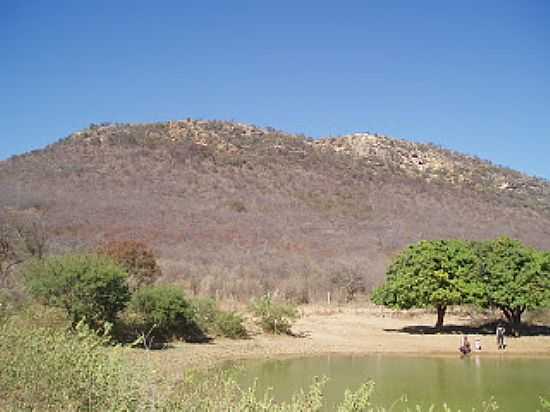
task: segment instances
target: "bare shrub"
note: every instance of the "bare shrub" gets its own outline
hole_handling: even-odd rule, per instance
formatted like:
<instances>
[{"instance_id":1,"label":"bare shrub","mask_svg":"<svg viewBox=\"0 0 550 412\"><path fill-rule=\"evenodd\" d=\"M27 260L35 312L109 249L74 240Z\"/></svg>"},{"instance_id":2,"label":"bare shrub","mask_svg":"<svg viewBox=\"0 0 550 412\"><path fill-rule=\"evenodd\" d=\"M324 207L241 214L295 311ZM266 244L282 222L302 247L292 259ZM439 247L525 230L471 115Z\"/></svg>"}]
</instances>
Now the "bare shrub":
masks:
<instances>
[{"instance_id":1,"label":"bare shrub","mask_svg":"<svg viewBox=\"0 0 550 412\"><path fill-rule=\"evenodd\" d=\"M49 235L45 226L39 215L24 213L0 213L0 286L7 288L10 282L9 276L17 266L31 258L43 259L48 249Z\"/></svg>"},{"instance_id":2,"label":"bare shrub","mask_svg":"<svg viewBox=\"0 0 550 412\"><path fill-rule=\"evenodd\" d=\"M365 285L364 276L358 272L356 268L344 268L346 269L341 269L332 275L331 281L343 294L345 302L348 303L353 302L357 294L365 292Z\"/></svg>"},{"instance_id":3,"label":"bare shrub","mask_svg":"<svg viewBox=\"0 0 550 412\"><path fill-rule=\"evenodd\" d=\"M154 253L145 243L132 240L127 240L123 241L111 241L99 247L98 252L101 254L109 257L126 269L128 273L128 282L131 289L135 290L141 287L153 284L158 279L161 277L162 273L157 263Z\"/></svg>"}]
</instances>

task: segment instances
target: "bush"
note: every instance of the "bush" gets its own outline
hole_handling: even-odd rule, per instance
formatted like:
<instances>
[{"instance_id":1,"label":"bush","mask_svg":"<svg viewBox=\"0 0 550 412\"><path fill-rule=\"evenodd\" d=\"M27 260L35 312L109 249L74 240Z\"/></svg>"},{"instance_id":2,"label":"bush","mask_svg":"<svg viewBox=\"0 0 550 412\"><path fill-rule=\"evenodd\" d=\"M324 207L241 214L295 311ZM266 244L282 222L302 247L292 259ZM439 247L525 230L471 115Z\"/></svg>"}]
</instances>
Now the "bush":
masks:
<instances>
[{"instance_id":1,"label":"bush","mask_svg":"<svg viewBox=\"0 0 550 412\"><path fill-rule=\"evenodd\" d=\"M239 314L235 312L229 311L220 311L216 320L216 326L218 330L218 334L225 337L233 339L245 338L247 335L247 331L243 323L244 321L243 317Z\"/></svg>"},{"instance_id":2,"label":"bush","mask_svg":"<svg viewBox=\"0 0 550 412\"><path fill-rule=\"evenodd\" d=\"M24 272L27 287L32 295L50 305L63 308L67 312L74 327L79 321L83 320L93 328L103 327L106 322L114 322L119 312L125 308L130 298L130 294L126 280L127 276L126 272L109 258L92 255L68 255L61 257L52 257L39 261L34 261L26 267Z\"/></svg>"},{"instance_id":3,"label":"bush","mask_svg":"<svg viewBox=\"0 0 550 412\"><path fill-rule=\"evenodd\" d=\"M0 288L0 321L5 318L6 318L20 305L19 303L9 290Z\"/></svg>"},{"instance_id":4,"label":"bush","mask_svg":"<svg viewBox=\"0 0 550 412\"><path fill-rule=\"evenodd\" d=\"M323 399L324 395L323 390L328 379L324 377L316 378L307 391L301 390L295 394L289 402L276 402L269 390L264 393L258 393L256 384L246 389L242 389L228 370L204 376L190 376L177 387L172 399L166 403L165 410L170 411L262 411L284 412L303 411L313 412L323 410ZM348 410L352 412L357 410Z\"/></svg>"},{"instance_id":5,"label":"bush","mask_svg":"<svg viewBox=\"0 0 550 412\"><path fill-rule=\"evenodd\" d=\"M161 277L162 273L157 263L154 253L145 243L136 241L129 240L127 241L112 241L102 246L98 249L98 253L110 257L128 271L128 280L131 290L135 290L141 287L151 285L159 278Z\"/></svg>"},{"instance_id":6,"label":"bush","mask_svg":"<svg viewBox=\"0 0 550 412\"><path fill-rule=\"evenodd\" d=\"M149 286L141 289L135 292L129 305L131 322L146 347L150 347L155 342L160 343L176 337L185 337L199 332L195 320L195 309L186 298L181 290L170 286Z\"/></svg>"},{"instance_id":7,"label":"bush","mask_svg":"<svg viewBox=\"0 0 550 412\"><path fill-rule=\"evenodd\" d=\"M216 302L212 299L207 298L205 299L198 299L194 300L193 304L196 310L196 319L199 326L203 331L213 335L227 337L233 339L243 338L247 336L247 332L244 323L243 317L238 313L230 311L222 311L216 306Z\"/></svg>"},{"instance_id":8,"label":"bush","mask_svg":"<svg viewBox=\"0 0 550 412\"><path fill-rule=\"evenodd\" d=\"M195 373L188 375L176 388L175 392L169 400L163 404L164 411L209 411L213 412L222 411L236 412L241 411L300 412L318 412L328 410L333 410L339 412L371 412L412 411L419 412L441 410L447 412L453 412L445 403L439 409L434 405L426 407L410 404L405 394L396 400L388 407L374 405L371 401L374 390L374 383L369 381L361 385L354 391L346 389L340 402L335 405L329 405L325 400L327 377L315 377L311 385L306 390L302 389L296 392L288 402L276 402L271 389L264 392L257 391L256 383L248 388L241 388L229 369L222 372L204 374ZM486 412L499 410L498 404L492 399L486 402L482 402L479 409Z\"/></svg>"},{"instance_id":9,"label":"bush","mask_svg":"<svg viewBox=\"0 0 550 412\"><path fill-rule=\"evenodd\" d=\"M192 303L195 309L195 317L198 324L204 331L211 333L216 323L217 316L219 311L214 300L210 298L195 298Z\"/></svg>"},{"instance_id":10,"label":"bush","mask_svg":"<svg viewBox=\"0 0 550 412\"><path fill-rule=\"evenodd\" d=\"M296 306L288 304L276 303L273 302L271 295L267 294L257 299L252 301L251 309L259 325L265 332L277 334L281 334L283 333L290 334L293 321L298 318L298 312Z\"/></svg>"},{"instance_id":11,"label":"bush","mask_svg":"<svg viewBox=\"0 0 550 412\"><path fill-rule=\"evenodd\" d=\"M0 326L0 362L2 369L0 376L0 410L57 410L70 411L91 410L120 411L137 410L140 393L139 383L131 368L124 361L120 348L104 347L109 339L104 335L97 335L82 322L76 325L75 332L51 328L22 326L21 322L15 322L11 320Z\"/></svg>"}]
</instances>

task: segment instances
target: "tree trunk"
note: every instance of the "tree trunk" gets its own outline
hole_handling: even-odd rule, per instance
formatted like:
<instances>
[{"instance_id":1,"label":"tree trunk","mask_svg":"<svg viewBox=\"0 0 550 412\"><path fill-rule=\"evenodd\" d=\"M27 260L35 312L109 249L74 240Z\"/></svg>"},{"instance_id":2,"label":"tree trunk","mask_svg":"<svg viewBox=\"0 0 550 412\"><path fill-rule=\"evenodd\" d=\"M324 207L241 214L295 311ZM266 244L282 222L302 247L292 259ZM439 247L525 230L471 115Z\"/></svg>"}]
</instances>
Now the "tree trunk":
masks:
<instances>
[{"instance_id":1,"label":"tree trunk","mask_svg":"<svg viewBox=\"0 0 550 412\"><path fill-rule=\"evenodd\" d=\"M435 308L437 308L437 319L436 326L435 324L436 329L441 329L443 326L445 313L446 311L446 306L442 305L439 305Z\"/></svg>"},{"instance_id":2,"label":"tree trunk","mask_svg":"<svg viewBox=\"0 0 550 412\"><path fill-rule=\"evenodd\" d=\"M521 317L525 309L525 308L522 307L513 309L509 308L501 308L510 326L512 332L515 336L519 336L521 327Z\"/></svg>"},{"instance_id":3,"label":"tree trunk","mask_svg":"<svg viewBox=\"0 0 550 412\"><path fill-rule=\"evenodd\" d=\"M507 308L501 308L502 311L505 316L506 320L507 318L508 323L511 323L512 314L510 310Z\"/></svg>"},{"instance_id":4,"label":"tree trunk","mask_svg":"<svg viewBox=\"0 0 550 412\"><path fill-rule=\"evenodd\" d=\"M519 336L521 327L521 318L523 311L523 309L519 308L521 309L514 309L512 312L512 317L511 322L512 332L513 332L515 336Z\"/></svg>"}]
</instances>

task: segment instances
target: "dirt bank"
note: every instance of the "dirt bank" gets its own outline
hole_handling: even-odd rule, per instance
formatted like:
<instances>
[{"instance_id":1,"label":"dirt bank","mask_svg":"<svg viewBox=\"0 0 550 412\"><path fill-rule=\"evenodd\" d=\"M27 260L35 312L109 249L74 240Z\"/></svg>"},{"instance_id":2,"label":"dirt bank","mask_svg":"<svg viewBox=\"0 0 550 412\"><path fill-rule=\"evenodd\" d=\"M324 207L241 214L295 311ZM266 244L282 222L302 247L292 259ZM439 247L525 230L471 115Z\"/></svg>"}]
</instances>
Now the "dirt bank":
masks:
<instances>
[{"instance_id":1,"label":"dirt bank","mask_svg":"<svg viewBox=\"0 0 550 412\"><path fill-rule=\"evenodd\" d=\"M218 339L206 344L177 343L165 350L147 352L140 350L133 351L133 356L140 358L146 357L151 368L164 375L169 374L176 377L189 368L200 368L213 366L227 360L257 358L268 358L292 356L305 356L329 353L354 354L369 354L378 353L431 356L459 356L458 349L461 334L466 331L472 342L478 337L481 341L483 350L476 355L483 356L550 356L550 335L524 336L517 338L507 337L508 348L504 351L497 351L494 333L469 327L476 322L469 316L448 315L445 321L451 327L441 334L434 334L432 328L435 319L433 314L419 313L395 313L369 308L331 308L307 307L302 309L303 315L292 330L303 337L271 336L258 333L245 340Z\"/></svg>"}]
</instances>

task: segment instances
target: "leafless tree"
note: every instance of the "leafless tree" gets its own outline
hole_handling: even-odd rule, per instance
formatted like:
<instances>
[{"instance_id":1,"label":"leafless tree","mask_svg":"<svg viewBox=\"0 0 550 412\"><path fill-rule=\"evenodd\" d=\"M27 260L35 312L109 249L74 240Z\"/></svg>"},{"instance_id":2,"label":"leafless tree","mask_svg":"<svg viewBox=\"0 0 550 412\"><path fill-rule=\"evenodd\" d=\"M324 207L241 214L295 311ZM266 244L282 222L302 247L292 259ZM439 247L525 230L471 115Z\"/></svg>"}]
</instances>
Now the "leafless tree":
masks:
<instances>
[{"instance_id":1,"label":"leafless tree","mask_svg":"<svg viewBox=\"0 0 550 412\"><path fill-rule=\"evenodd\" d=\"M48 233L44 223L39 217L27 217L20 220L14 224L14 230L16 238L16 242L18 242L26 255L35 258L42 259L46 254L48 250Z\"/></svg>"},{"instance_id":2,"label":"leafless tree","mask_svg":"<svg viewBox=\"0 0 550 412\"><path fill-rule=\"evenodd\" d=\"M9 276L15 267L30 258L35 258L42 259L47 252L48 242L48 235L44 224L38 216L18 216L5 213L0 215L0 285L7 288L9 281Z\"/></svg>"},{"instance_id":3,"label":"leafless tree","mask_svg":"<svg viewBox=\"0 0 550 412\"><path fill-rule=\"evenodd\" d=\"M0 222L0 287L7 287L9 274L12 268L22 262L22 258L17 254L13 239L13 232L10 226L3 222Z\"/></svg>"},{"instance_id":4,"label":"leafless tree","mask_svg":"<svg viewBox=\"0 0 550 412\"><path fill-rule=\"evenodd\" d=\"M365 284L364 277L354 268L343 268L335 273L332 278L332 283L344 292L344 299L346 303L352 302L355 298L357 294L365 291Z\"/></svg>"}]
</instances>

